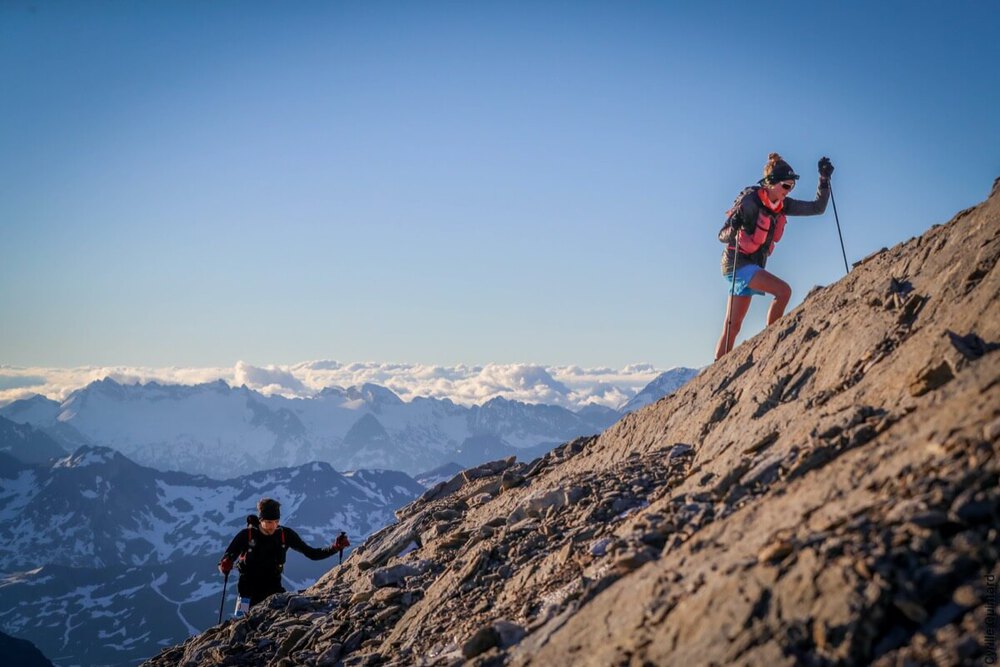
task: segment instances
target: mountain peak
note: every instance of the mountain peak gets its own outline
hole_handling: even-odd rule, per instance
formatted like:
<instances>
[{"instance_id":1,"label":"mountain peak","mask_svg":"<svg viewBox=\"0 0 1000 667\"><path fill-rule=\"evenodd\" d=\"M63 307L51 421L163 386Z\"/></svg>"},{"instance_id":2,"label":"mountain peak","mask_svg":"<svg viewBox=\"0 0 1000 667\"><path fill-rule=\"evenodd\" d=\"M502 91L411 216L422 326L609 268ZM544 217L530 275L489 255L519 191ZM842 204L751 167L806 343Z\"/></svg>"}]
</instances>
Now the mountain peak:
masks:
<instances>
[{"instance_id":1,"label":"mountain peak","mask_svg":"<svg viewBox=\"0 0 1000 667\"><path fill-rule=\"evenodd\" d=\"M118 390L125 386L125 385L108 376L101 379L93 381L86 386L85 389L100 390L113 392Z\"/></svg>"},{"instance_id":2,"label":"mountain peak","mask_svg":"<svg viewBox=\"0 0 1000 667\"><path fill-rule=\"evenodd\" d=\"M485 409L510 406L511 405L515 405L519 403L518 401L508 399L502 396L496 396L483 403L481 407Z\"/></svg>"},{"instance_id":3,"label":"mountain peak","mask_svg":"<svg viewBox=\"0 0 1000 667\"><path fill-rule=\"evenodd\" d=\"M352 387L347 390L348 397L355 400L360 399L373 406L387 406L402 405L403 401L394 392L387 388L373 383L365 383L359 387Z\"/></svg>"}]
</instances>

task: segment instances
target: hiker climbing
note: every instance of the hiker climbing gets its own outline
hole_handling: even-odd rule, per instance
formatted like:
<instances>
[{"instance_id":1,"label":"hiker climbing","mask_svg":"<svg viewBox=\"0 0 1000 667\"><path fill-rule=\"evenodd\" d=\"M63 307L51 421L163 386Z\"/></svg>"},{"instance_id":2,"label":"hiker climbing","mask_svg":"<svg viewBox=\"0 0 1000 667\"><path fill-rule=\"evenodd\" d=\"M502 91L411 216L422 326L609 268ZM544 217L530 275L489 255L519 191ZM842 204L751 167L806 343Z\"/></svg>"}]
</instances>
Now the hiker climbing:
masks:
<instances>
[{"instance_id":1,"label":"hiker climbing","mask_svg":"<svg viewBox=\"0 0 1000 667\"><path fill-rule=\"evenodd\" d=\"M334 544L324 548L309 547L293 529L280 525L280 502L269 498L262 498L257 505L258 515L247 516L247 528L239 532L230 544L218 565L219 571L228 577L234 566L240 571L238 588L241 604L247 609L273 594L284 592L281 579L288 549L294 549L312 560L321 560L342 552L350 544L345 533L341 533Z\"/></svg>"},{"instance_id":2,"label":"hiker climbing","mask_svg":"<svg viewBox=\"0 0 1000 667\"><path fill-rule=\"evenodd\" d=\"M719 239L728 245L722 254L722 273L730 291L725 322L716 350L716 360L731 351L754 295L771 294L774 298L768 311L767 324L771 324L783 315L791 296L791 287L785 282L764 269L767 260L782 237L787 216L819 215L825 211L831 192L830 181L834 168L829 158L824 157L818 162L819 179L815 201L796 200L788 196L800 177L778 153L771 153L758 185L743 190L727 213L726 223L719 233Z\"/></svg>"}]
</instances>

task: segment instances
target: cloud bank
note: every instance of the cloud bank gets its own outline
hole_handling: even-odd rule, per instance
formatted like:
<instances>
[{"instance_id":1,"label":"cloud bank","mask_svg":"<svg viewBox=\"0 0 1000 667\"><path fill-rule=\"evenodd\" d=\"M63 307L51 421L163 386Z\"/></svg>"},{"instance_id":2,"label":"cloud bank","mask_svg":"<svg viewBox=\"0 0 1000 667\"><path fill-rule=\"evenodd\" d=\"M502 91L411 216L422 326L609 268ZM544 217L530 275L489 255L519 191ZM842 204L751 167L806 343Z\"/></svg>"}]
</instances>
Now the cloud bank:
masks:
<instances>
[{"instance_id":1,"label":"cloud bank","mask_svg":"<svg viewBox=\"0 0 1000 667\"><path fill-rule=\"evenodd\" d=\"M649 364L634 364L621 369L571 366L544 366L532 364L499 364L446 366L379 362L342 363L329 360L317 360L286 366L256 366L242 360L232 367L183 368L119 367L29 368L0 366L0 405L37 394L61 401L74 391L98 380L110 378L122 384L149 383L193 385L221 380L234 387L245 386L265 394L304 398L313 396L326 387L348 387L371 383L387 387L406 401L419 397L447 398L460 405L480 404L497 397L525 402L558 405L575 410L591 405L618 408L663 371Z\"/></svg>"}]
</instances>

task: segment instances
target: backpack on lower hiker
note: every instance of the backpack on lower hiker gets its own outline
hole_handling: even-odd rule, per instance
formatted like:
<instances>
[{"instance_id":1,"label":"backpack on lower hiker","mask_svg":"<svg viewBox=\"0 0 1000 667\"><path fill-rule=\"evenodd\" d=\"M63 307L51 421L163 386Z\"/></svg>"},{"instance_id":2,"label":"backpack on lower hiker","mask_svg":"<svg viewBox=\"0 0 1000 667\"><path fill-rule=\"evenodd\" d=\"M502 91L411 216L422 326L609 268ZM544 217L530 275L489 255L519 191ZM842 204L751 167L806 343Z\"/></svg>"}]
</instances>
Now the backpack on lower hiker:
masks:
<instances>
[{"instance_id":1,"label":"backpack on lower hiker","mask_svg":"<svg viewBox=\"0 0 1000 667\"><path fill-rule=\"evenodd\" d=\"M248 559L256 546L256 542L253 531L260 528L260 520L258 516L254 515L247 515L247 539L248 545L247 550L240 554L234 565L236 569L242 573L248 567ZM275 564L279 573L282 572L287 556L288 545L285 536L284 527L280 526L277 531L280 537L281 547L276 554L276 560Z\"/></svg>"}]
</instances>

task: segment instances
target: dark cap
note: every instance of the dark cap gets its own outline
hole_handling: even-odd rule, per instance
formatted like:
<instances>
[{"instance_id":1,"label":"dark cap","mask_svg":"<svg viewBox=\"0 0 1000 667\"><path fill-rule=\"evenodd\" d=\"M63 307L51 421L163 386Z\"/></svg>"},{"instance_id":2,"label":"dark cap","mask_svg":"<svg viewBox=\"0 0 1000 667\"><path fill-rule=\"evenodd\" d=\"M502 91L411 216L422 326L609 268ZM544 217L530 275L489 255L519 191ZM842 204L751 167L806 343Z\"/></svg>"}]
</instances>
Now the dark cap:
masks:
<instances>
[{"instance_id":1,"label":"dark cap","mask_svg":"<svg viewBox=\"0 0 1000 667\"><path fill-rule=\"evenodd\" d=\"M278 501L268 498L261 498L257 505L259 516L261 520L280 520L280 504Z\"/></svg>"},{"instance_id":2,"label":"dark cap","mask_svg":"<svg viewBox=\"0 0 1000 667\"><path fill-rule=\"evenodd\" d=\"M759 182L771 184L791 180L798 180L800 177L794 171L790 165L776 153L772 153L769 157L769 160L764 169L764 178Z\"/></svg>"}]
</instances>

